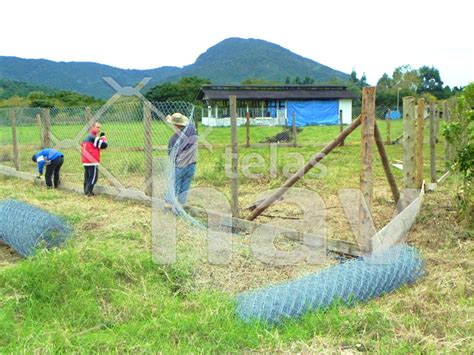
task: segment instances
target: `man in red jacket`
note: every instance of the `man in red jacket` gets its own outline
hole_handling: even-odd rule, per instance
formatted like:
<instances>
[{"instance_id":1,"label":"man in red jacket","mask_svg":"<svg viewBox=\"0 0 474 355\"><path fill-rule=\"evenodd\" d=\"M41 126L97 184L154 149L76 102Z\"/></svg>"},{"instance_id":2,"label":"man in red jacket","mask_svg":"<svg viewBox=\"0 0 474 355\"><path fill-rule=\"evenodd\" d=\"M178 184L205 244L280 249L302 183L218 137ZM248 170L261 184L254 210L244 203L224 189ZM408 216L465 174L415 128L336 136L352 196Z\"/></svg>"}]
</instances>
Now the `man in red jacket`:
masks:
<instances>
[{"instance_id":1,"label":"man in red jacket","mask_svg":"<svg viewBox=\"0 0 474 355\"><path fill-rule=\"evenodd\" d=\"M86 196L94 196L93 189L98 179L98 170L100 163L100 154L102 149L106 149L108 146L105 134L100 132L101 126L99 122L95 122L86 138L82 143L82 162L84 166L84 192Z\"/></svg>"}]
</instances>

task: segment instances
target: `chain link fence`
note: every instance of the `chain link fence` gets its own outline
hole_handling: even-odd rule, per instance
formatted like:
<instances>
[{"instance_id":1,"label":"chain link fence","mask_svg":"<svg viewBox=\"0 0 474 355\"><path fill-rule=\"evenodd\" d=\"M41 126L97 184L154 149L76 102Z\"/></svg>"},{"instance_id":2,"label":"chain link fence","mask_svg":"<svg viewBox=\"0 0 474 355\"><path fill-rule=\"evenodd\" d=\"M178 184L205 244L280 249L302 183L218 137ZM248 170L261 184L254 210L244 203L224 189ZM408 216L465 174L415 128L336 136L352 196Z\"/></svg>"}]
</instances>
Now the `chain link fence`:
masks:
<instances>
[{"instance_id":1,"label":"chain link fence","mask_svg":"<svg viewBox=\"0 0 474 355\"><path fill-rule=\"evenodd\" d=\"M66 158L61 171L61 180L82 185L84 172L81 157L81 143L85 138L93 122L97 121L101 123L103 131L106 135L109 147L101 153L101 164L102 176L98 184L107 185L118 185L123 188L130 188L146 191L146 182L150 177L153 157L167 157L167 144L174 131L164 120L165 116L179 111L193 120L194 106L186 102L154 102L150 105L137 101L131 102L119 102L112 105L99 107L51 108L8 108L0 109L0 164L16 168L21 171L35 173L37 168L35 163L31 161L31 156L43 148L53 148L62 152Z\"/></svg>"}]
</instances>

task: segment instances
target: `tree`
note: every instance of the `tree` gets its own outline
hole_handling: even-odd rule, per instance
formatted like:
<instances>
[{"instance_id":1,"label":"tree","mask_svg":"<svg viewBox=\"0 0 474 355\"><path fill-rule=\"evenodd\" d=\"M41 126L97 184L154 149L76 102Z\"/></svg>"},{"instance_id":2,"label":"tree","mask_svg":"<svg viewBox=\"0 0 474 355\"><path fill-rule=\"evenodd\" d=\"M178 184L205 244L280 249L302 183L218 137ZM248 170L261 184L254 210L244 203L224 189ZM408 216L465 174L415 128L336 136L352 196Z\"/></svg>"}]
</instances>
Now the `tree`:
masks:
<instances>
[{"instance_id":1,"label":"tree","mask_svg":"<svg viewBox=\"0 0 474 355\"><path fill-rule=\"evenodd\" d=\"M368 85L366 76L365 72L364 72L361 78L358 83L358 84L360 88L367 87Z\"/></svg>"},{"instance_id":2,"label":"tree","mask_svg":"<svg viewBox=\"0 0 474 355\"><path fill-rule=\"evenodd\" d=\"M420 93L426 92L431 94L435 96L440 99L444 97L443 81L441 80L439 70L433 67L423 66L418 70L419 77L421 82L418 88L417 92Z\"/></svg>"},{"instance_id":3,"label":"tree","mask_svg":"<svg viewBox=\"0 0 474 355\"><path fill-rule=\"evenodd\" d=\"M306 75L303 81L303 85L310 85L314 83L314 79L311 78L307 76Z\"/></svg>"},{"instance_id":4,"label":"tree","mask_svg":"<svg viewBox=\"0 0 474 355\"><path fill-rule=\"evenodd\" d=\"M207 79L193 76L191 77L182 77L178 82L172 83L165 83L151 88L144 96L151 101L180 101L195 102L200 89L202 85L210 84L211 82Z\"/></svg>"},{"instance_id":5,"label":"tree","mask_svg":"<svg viewBox=\"0 0 474 355\"><path fill-rule=\"evenodd\" d=\"M354 68L353 68L351 73L350 76L350 82L355 83L353 84L357 84L359 80L357 77L357 74Z\"/></svg>"},{"instance_id":6,"label":"tree","mask_svg":"<svg viewBox=\"0 0 474 355\"><path fill-rule=\"evenodd\" d=\"M417 90L421 83L421 80L416 69L414 69L409 65L404 65L396 68L395 69L392 76L393 78L393 86L401 89L405 91L405 92L416 93Z\"/></svg>"},{"instance_id":7,"label":"tree","mask_svg":"<svg viewBox=\"0 0 474 355\"><path fill-rule=\"evenodd\" d=\"M378 81L376 85L377 89L377 91L384 90L388 90L392 88L393 84L393 80L389 77L387 73L384 73L380 79Z\"/></svg>"}]
</instances>

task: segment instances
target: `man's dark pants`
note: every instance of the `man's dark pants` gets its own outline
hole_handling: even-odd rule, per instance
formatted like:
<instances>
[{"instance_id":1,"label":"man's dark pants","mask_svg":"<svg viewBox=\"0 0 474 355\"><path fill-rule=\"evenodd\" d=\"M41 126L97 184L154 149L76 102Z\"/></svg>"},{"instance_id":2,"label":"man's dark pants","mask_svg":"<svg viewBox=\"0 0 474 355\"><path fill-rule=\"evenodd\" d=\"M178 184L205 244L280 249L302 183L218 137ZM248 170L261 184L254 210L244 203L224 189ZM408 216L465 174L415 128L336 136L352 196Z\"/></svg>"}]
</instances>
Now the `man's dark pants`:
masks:
<instances>
[{"instance_id":1,"label":"man's dark pants","mask_svg":"<svg viewBox=\"0 0 474 355\"><path fill-rule=\"evenodd\" d=\"M54 184L54 188L58 187L60 183L60 170L64 162L64 157L62 156L53 160L46 166L45 179L46 185L49 187L53 187L53 182Z\"/></svg>"}]
</instances>

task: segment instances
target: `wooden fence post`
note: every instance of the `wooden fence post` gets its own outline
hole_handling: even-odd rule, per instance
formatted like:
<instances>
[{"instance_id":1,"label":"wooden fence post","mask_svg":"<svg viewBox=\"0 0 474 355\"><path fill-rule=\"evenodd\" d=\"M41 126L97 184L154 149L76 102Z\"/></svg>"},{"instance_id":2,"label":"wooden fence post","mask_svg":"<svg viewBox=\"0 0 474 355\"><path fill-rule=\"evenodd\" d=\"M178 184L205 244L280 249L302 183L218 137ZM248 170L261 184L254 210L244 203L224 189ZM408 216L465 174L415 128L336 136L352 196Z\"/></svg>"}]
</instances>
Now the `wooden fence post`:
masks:
<instances>
[{"instance_id":1,"label":"wooden fence post","mask_svg":"<svg viewBox=\"0 0 474 355\"><path fill-rule=\"evenodd\" d=\"M431 176L431 180L432 184L437 182L436 175L436 122L435 103L431 101L430 108L430 158Z\"/></svg>"},{"instance_id":2,"label":"wooden fence post","mask_svg":"<svg viewBox=\"0 0 474 355\"><path fill-rule=\"evenodd\" d=\"M51 126L50 113L50 109L48 108L43 108L41 111L41 120L40 120L42 127L41 127L43 134L42 133L43 140L42 144L43 148L47 148L51 147Z\"/></svg>"},{"instance_id":3,"label":"wooden fence post","mask_svg":"<svg viewBox=\"0 0 474 355\"><path fill-rule=\"evenodd\" d=\"M391 170L390 163L384 147L383 140L379 129L377 123L375 123L375 127L374 136L375 140L381 159L382 164L392 193L393 198L395 203L398 203L400 196L399 190L396 183L395 179Z\"/></svg>"},{"instance_id":4,"label":"wooden fence post","mask_svg":"<svg viewBox=\"0 0 474 355\"><path fill-rule=\"evenodd\" d=\"M143 102L143 114L144 136L144 154L145 176L145 192L148 196L152 196L153 190L153 185L152 181L153 175L153 152L152 129L151 102L148 101Z\"/></svg>"},{"instance_id":5,"label":"wooden fence post","mask_svg":"<svg viewBox=\"0 0 474 355\"><path fill-rule=\"evenodd\" d=\"M246 113L246 147L250 147L250 113L248 110Z\"/></svg>"},{"instance_id":6,"label":"wooden fence post","mask_svg":"<svg viewBox=\"0 0 474 355\"><path fill-rule=\"evenodd\" d=\"M40 137L40 147L43 148L44 148L44 141L43 132L44 134L42 127L42 121L41 116L40 114L36 114L36 119L37 125L39 129Z\"/></svg>"},{"instance_id":7,"label":"wooden fence post","mask_svg":"<svg viewBox=\"0 0 474 355\"><path fill-rule=\"evenodd\" d=\"M358 240L362 250L369 251L371 247L368 243L372 232L372 226L370 213L372 209L373 191L373 150L375 123L375 87L364 87L362 93L361 131L361 158L360 185L361 197L364 199L360 201L359 210L359 238Z\"/></svg>"},{"instance_id":8,"label":"wooden fence post","mask_svg":"<svg viewBox=\"0 0 474 355\"><path fill-rule=\"evenodd\" d=\"M415 97L404 97L403 100L403 161L404 185L405 189L412 189L417 188L415 177L416 179L415 145L416 140L415 119Z\"/></svg>"},{"instance_id":9,"label":"wooden fence post","mask_svg":"<svg viewBox=\"0 0 474 355\"><path fill-rule=\"evenodd\" d=\"M423 181L424 157L423 159L424 152L423 154L424 141L423 143L424 135L424 120L425 104L425 100L422 98L418 100L418 103L416 133L416 147L415 145L416 153L416 172L415 183L417 188L421 188Z\"/></svg>"},{"instance_id":10,"label":"wooden fence post","mask_svg":"<svg viewBox=\"0 0 474 355\"><path fill-rule=\"evenodd\" d=\"M387 113L386 119L386 133L387 137L386 144L390 145L391 143L392 145L391 136L390 126L391 120L391 110L389 109Z\"/></svg>"},{"instance_id":11,"label":"wooden fence post","mask_svg":"<svg viewBox=\"0 0 474 355\"><path fill-rule=\"evenodd\" d=\"M293 142L293 147L296 147L297 145L297 136L296 119L296 114L297 113L293 112L292 117L292 124Z\"/></svg>"},{"instance_id":12,"label":"wooden fence post","mask_svg":"<svg viewBox=\"0 0 474 355\"><path fill-rule=\"evenodd\" d=\"M92 112L90 107L85 107L85 119L88 124L90 124L93 117Z\"/></svg>"},{"instance_id":13,"label":"wooden fence post","mask_svg":"<svg viewBox=\"0 0 474 355\"><path fill-rule=\"evenodd\" d=\"M18 172L20 170L19 157L18 143L17 139L16 122L16 109L10 109L11 115L11 121L12 135L13 155L13 159L15 168Z\"/></svg>"},{"instance_id":14,"label":"wooden fence post","mask_svg":"<svg viewBox=\"0 0 474 355\"><path fill-rule=\"evenodd\" d=\"M339 110L339 121L340 133L342 132L344 128L343 127L343 110ZM344 146L344 139L341 143L341 146Z\"/></svg>"},{"instance_id":15,"label":"wooden fence post","mask_svg":"<svg viewBox=\"0 0 474 355\"><path fill-rule=\"evenodd\" d=\"M238 218L239 216L238 189L238 150L237 127L237 112L236 114L237 99L235 95L231 95L229 98L231 129L232 156L231 163L231 175L232 173L231 181L232 199L231 204L232 216Z\"/></svg>"}]
</instances>

